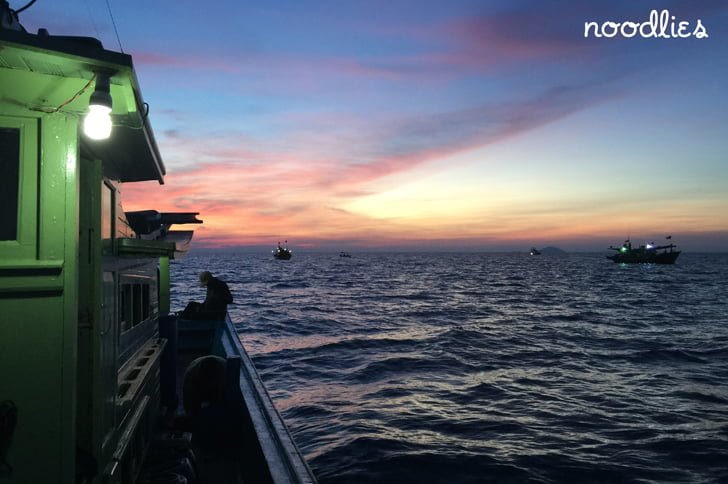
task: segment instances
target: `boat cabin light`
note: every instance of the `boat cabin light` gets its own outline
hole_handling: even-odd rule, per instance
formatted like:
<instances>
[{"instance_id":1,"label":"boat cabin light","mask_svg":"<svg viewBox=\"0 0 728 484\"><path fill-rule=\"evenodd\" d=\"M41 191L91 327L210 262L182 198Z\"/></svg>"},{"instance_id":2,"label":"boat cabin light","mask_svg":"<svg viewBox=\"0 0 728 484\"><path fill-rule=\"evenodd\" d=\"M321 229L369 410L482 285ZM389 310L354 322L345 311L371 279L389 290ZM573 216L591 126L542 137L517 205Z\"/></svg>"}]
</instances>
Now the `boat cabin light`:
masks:
<instances>
[{"instance_id":1,"label":"boat cabin light","mask_svg":"<svg viewBox=\"0 0 728 484\"><path fill-rule=\"evenodd\" d=\"M89 111L84 120L84 132L87 137L96 140L109 139L112 127L111 115L112 105L112 99L110 93L110 79L108 73L96 73L96 84L94 93L91 95L89 103Z\"/></svg>"}]
</instances>

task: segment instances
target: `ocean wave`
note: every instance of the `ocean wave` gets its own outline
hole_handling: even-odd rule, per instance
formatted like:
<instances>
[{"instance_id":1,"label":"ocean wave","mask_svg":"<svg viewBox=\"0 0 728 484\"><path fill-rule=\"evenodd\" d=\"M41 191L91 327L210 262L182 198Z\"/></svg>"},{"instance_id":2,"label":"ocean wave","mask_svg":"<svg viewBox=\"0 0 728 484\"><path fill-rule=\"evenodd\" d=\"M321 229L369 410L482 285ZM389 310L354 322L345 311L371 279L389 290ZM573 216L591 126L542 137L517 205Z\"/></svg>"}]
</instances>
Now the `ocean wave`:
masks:
<instances>
[{"instance_id":1,"label":"ocean wave","mask_svg":"<svg viewBox=\"0 0 728 484\"><path fill-rule=\"evenodd\" d=\"M470 254L362 254L348 262L335 256L297 254L295 264L277 264L270 256L190 257L172 268L177 272L174 305L204 296L196 281L202 267L229 278L237 303L230 308L241 338L321 484L345 482L539 482L728 482L725 452L728 447L728 393L728 295L724 290L728 260L687 254L673 267L622 266L605 261L603 255L573 255L535 260L524 255Z\"/></svg>"},{"instance_id":2,"label":"ocean wave","mask_svg":"<svg viewBox=\"0 0 728 484\"><path fill-rule=\"evenodd\" d=\"M707 360L701 357L700 352L687 350L663 348L649 349L637 351L625 356L630 360L644 362L642 363L653 365L671 361L679 362L698 363L707 363Z\"/></svg>"},{"instance_id":3,"label":"ocean wave","mask_svg":"<svg viewBox=\"0 0 728 484\"><path fill-rule=\"evenodd\" d=\"M350 375L352 379L358 382L368 382L385 380L396 375L405 374L416 374L421 375L434 374L446 372L451 376L467 373L468 369L471 365L466 364L454 357L442 355L435 359L427 358L427 359L415 355L411 356L396 356L390 357L380 360L369 361L360 368L355 369Z\"/></svg>"}]
</instances>

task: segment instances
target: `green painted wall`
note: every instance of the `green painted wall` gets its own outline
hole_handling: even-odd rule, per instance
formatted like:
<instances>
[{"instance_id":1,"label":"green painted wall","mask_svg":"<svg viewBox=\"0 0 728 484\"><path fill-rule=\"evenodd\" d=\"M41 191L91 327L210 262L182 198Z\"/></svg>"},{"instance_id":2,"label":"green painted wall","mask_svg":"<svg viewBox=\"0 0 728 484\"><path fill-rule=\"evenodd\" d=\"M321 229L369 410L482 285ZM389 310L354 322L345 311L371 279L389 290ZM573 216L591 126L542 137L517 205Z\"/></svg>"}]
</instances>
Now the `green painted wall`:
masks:
<instances>
[{"instance_id":1,"label":"green painted wall","mask_svg":"<svg viewBox=\"0 0 728 484\"><path fill-rule=\"evenodd\" d=\"M21 155L23 164L22 197L32 198L30 202L23 200L21 227L26 236L22 244L0 243L0 373L0 400L12 399L18 407L18 422L7 460L15 470L2 482L23 483L73 482L74 473L77 328L78 248L78 118L60 113L43 115L37 112L2 104L2 113L24 118L30 128L25 134L35 149L25 149Z\"/></svg>"}]
</instances>

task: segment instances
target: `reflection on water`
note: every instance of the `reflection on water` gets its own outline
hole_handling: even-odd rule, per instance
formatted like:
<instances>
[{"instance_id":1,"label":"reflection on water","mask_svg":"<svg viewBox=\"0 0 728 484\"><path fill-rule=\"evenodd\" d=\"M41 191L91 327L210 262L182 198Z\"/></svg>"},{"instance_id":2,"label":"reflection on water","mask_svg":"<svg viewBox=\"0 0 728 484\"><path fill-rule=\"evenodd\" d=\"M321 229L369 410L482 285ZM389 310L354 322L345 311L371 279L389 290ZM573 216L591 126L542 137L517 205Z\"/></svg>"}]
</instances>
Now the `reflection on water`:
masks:
<instances>
[{"instance_id":1,"label":"reflection on water","mask_svg":"<svg viewBox=\"0 0 728 484\"><path fill-rule=\"evenodd\" d=\"M385 340L400 341L406 341L421 340L435 337L445 331L439 328L424 327L422 328L404 328L399 331L390 331L374 334L337 335L310 335L296 336L292 335L276 337L263 333L246 333L244 338L240 338L243 342L254 345L256 353L272 353L287 350L296 350L325 347L330 345L345 344L354 345L358 342L373 342Z\"/></svg>"},{"instance_id":2,"label":"reflection on water","mask_svg":"<svg viewBox=\"0 0 728 484\"><path fill-rule=\"evenodd\" d=\"M194 282L200 269L208 269L228 282L237 300L230 310L242 338L276 403L321 482L727 482L728 413L728 257L683 254L675 266L618 265L599 255L543 256L484 254L358 254L351 259L330 255L298 254L290 262L274 261L266 255L195 257L176 265L175 307L182 308L188 299L202 297Z\"/></svg>"}]
</instances>

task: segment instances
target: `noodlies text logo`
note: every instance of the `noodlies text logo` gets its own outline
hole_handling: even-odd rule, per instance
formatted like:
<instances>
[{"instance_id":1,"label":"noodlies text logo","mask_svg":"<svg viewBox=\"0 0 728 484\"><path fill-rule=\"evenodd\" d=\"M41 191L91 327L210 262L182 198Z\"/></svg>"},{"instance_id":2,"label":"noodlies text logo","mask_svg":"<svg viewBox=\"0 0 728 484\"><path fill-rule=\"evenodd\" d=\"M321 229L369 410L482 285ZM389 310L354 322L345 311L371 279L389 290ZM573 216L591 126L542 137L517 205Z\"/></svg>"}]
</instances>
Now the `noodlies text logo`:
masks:
<instances>
[{"instance_id":1,"label":"noodlies text logo","mask_svg":"<svg viewBox=\"0 0 728 484\"><path fill-rule=\"evenodd\" d=\"M640 37L645 38L674 39L694 37L698 39L704 39L709 37L707 30L700 18L693 22L686 20L679 20L666 9L659 11L652 9L647 20L639 21L625 21L621 22L609 21L600 22L596 21L585 21L584 26L584 37L607 38L614 38L620 36L626 38Z\"/></svg>"}]
</instances>

